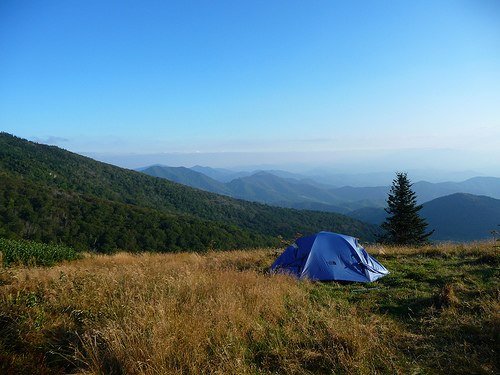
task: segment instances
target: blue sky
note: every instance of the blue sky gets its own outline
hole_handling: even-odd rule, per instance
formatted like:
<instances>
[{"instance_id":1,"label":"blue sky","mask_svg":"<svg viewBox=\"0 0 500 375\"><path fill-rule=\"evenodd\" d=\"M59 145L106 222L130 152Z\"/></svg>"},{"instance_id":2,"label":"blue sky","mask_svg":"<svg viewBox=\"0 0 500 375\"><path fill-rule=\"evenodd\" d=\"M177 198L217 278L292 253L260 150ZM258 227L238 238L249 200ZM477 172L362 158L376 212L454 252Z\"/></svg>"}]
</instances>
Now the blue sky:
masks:
<instances>
[{"instance_id":1,"label":"blue sky","mask_svg":"<svg viewBox=\"0 0 500 375\"><path fill-rule=\"evenodd\" d=\"M104 155L237 152L247 155L231 162L238 164L273 162L273 152L290 161L331 162L345 163L355 154L360 165L379 159L388 162L396 155L411 155L411 167L427 167L417 162L421 155L437 168L468 168L499 173L500 147L500 4L493 1L170 1L0 1L0 129L27 138L58 145L74 151Z\"/></svg>"}]
</instances>

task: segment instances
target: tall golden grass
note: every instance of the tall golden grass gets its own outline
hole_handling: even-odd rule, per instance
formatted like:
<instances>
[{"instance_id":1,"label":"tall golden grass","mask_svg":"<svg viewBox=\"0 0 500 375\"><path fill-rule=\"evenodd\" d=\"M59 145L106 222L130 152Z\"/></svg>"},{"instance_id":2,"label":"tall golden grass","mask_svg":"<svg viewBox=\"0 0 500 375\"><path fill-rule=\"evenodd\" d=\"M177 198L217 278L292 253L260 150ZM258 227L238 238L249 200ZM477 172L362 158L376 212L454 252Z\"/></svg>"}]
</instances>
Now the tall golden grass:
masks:
<instances>
[{"instance_id":1,"label":"tall golden grass","mask_svg":"<svg viewBox=\"0 0 500 375\"><path fill-rule=\"evenodd\" d=\"M283 275L266 275L257 265L268 265L273 252L262 250L250 252L237 251L226 253L155 255L151 254L133 255L123 253L112 256L94 256L50 268L18 269L11 273L11 283L3 288L2 299L11 299L22 294L38 296L29 310L22 304L12 304L28 314L25 325L43 325L43 331L38 331L40 343L49 331L64 336L59 330L79 333L60 354L82 371L91 373L176 374L222 373L230 374L330 372L334 370L349 373L399 372L399 368L388 331L394 332L394 326L375 317L359 314L354 307L332 301L322 305L310 298L311 283L298 281ZM55 336L54 352L58 344Z\"/></svg>"},{"instance_id":2,"label":"tall golden grass","mask_svg":"<svg viewBox=\"0 0 500 375\"><path fill-rule=\"evenodd\" d=\"M23 369L27 371L59 368L69 372L101 374L176 374L339 373L350 374L407 373L409 368L419 369L404 356L413 347L419 347L424 337L405 328L403 323L342 299L324 298L316 293L317 284L282 275L269 275L265 271L276 255L276 251L262 249L253 251L211 252L204 254L138 254L121 253L111 256L88 255L81 259L48 268L15 268L0 270L0 302L9 308L9 316L19 317L12 325L21 336L12 338L11 342L30 343L31 349L22 348L9 357L0 358L10 363L5 369ZM450 254L482 252L491 255L491 245L475 244L462 248L452 245L420 249L384 247L367 249L373 254ZM451 315L458 300L452 286L442 290L443 305ZM498 300L492 300L491 312L498 320Z\"/></svg>"}]
</instances>

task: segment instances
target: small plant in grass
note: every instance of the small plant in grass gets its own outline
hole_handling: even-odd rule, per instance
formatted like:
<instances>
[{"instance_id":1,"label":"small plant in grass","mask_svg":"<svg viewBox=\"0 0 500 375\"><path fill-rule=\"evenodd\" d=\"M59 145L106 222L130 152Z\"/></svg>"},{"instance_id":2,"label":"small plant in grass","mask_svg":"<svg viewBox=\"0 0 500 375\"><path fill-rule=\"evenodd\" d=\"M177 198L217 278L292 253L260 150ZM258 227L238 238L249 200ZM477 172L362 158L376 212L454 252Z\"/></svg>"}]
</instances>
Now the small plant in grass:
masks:
<instances>
[{"instance_id":1,"label":"small plant in grass","mask_svg":"<svg viewBox=\"0 0 500 375\"><path fill-rule=\"evenodd\" d=\"M492 230L491 233L493 237L494 242L498 244L494 247L500 247L500 224L498 224L498 227L499 229Z\"/></svg>"},{"instance_id":2,"label":"small plant in grass","mask_svg":"<svg viewBox=\"0 0 500 375\"><path fill-rule=\"evenodd\" d=\"M52 244L47 244L25 240L12 240L0 238L0 243L1 263L5 266L20 264L34 266L49 266L64 260L72 260L78 258L78 253L73 249L67 246Z\"/></svg>"}]
</instances>

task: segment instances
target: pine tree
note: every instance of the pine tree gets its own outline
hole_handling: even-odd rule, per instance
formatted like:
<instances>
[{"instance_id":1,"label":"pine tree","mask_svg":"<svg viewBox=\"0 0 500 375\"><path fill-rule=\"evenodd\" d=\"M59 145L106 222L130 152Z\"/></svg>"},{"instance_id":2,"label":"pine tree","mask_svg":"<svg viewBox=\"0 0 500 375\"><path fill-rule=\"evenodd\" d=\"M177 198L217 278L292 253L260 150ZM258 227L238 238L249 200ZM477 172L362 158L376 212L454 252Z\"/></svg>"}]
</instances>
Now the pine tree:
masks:
<instances>
[{"instance_id":1,"label":"pine tree","mask_svg":"<svg viewBox=\"0 0 500 375\"><path fill-rule=\"evenodd\" d=\"M384 209L389 215L381 226L385 231L385 235L381 238L383 242L401 245L420 245L428 243L428 238L435 230L426 233L426 228L428 225L425 220L419 216L419 212L423 206L417 204L417 198L415 192L411 190L412 185L405 172L396 173L396 177L393 181L391 189L388 195L387 203L388 207Z\"/></svg>"}]
</instances>

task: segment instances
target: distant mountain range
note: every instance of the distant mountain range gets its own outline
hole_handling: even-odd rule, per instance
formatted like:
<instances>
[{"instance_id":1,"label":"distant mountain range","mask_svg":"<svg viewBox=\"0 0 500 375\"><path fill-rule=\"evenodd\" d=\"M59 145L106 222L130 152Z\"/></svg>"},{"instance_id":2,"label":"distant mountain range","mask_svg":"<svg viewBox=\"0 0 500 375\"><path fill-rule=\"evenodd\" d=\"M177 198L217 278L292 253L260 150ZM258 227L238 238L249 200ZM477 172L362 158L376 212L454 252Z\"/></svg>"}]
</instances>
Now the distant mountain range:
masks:
<instances>
[{"instance_id":1,"label":"distant mountain range","mask_svg":"<svg viewBox=\"0 0 500 375\"><path fill-rule=\"evenodd\" d=\"M201 189L251 201L261 202L280 206L298 208L306 208L324 211L345 213L364 208L384 206L390 186L360 187L345 186L339 187L334 187L282 171L257 171L251 174L199 166L191 168L159 166L153 166L140 170L152 176L165 178L182 184ZM419 203L426 202L439 197L456 193L466 193L478 195L484 195L500 199L500 178L492 177L476 177L460 182L453 182L431 183L423 181L414 183L413 188L417 195Z\"/></svg>"},{"instance_id":2,"label":"distant mountain range","mask_svg":"<svg viewBox=\"0 0 500 375\"><path fill-rule=\"evenodd\" d=\"M337 187L344 186L362 187L371 186L386 186L390 184L394 177L394 172L348 173L334 173L318 169L320 170L306 172L307 176L315 181ZM428 181L432 182L445 181L461 181L469 179L473 177L483 176L483 174L472 171L467 171L455 172L439 170L430 170L409 170L408 173L412 177L413 181Z\"/></svg>"},{"instance_id":3,"label":"distant mountain range","mask_svg":"<svg viewBox=\"0 0 500 375\"><path fill-rule=\"evenodd\" d=\"M386 218L384 208L390 186L366 187L334 187L282 171L257 171L253 173L239 172L197 166L192 168L157 166L142 169L145 174L159 177L204 190L246 200L266 203L278 206L301 209L343 213L353 218L369 223L378 225ZM500 213L497 208L500 196L500 178L490 177L476 177L460 182L452 182L432 183L421 181L414 184L413 188L417 195L419 203L425 203L421 214L428 220L430 227L436 229L432 239L437 240L457 240L461 241L491 237L490 231L500 224Z\"/></svg>"},{"instance_id":4,"label":"distant mountain range","mask_svg":"<svg viewBox=\"0 0 500 375\"><path fill-rule=\"evenodd\" d=\"M103 252L120 249L136 251L150 250L161 251L224 249L276 245L280 243L279 237L292 240L297 233L307 234L323 230L336 231L353 235L369 241L375 239L377 227L340 214L314 211L302 211L250 202L196 189L163 179L154 178L145 174L107 164L52 146L42 145L0 132L0 237L22 238L67 244L79 248ZM166 176L181 176L206 189L216 190L220 183L195 171L180 168L176 170L164 170ZM163 169L153 169L159 174Z\"/></svg>"},{"instance_id":5,"label":"distant mountain range","mask_svg":"<svg viewBox=\"0 0 500 375\"><path fill-rule=\"evenodd\" d=\"M307 181L281 177L266 171L260 171L247 176L237 177L227 182L222 182L189 168L180 167L152 166L141 170L142 172L151 176L163 178L192 187L245 200L270 204L277 206L304 209L343 213L364 206L364 202L350 202L341 195L345 195L342 188L338 197L333 193L334 188ZM210 173L213 177L216 173Z\"/></svg>"}]
</instances>

